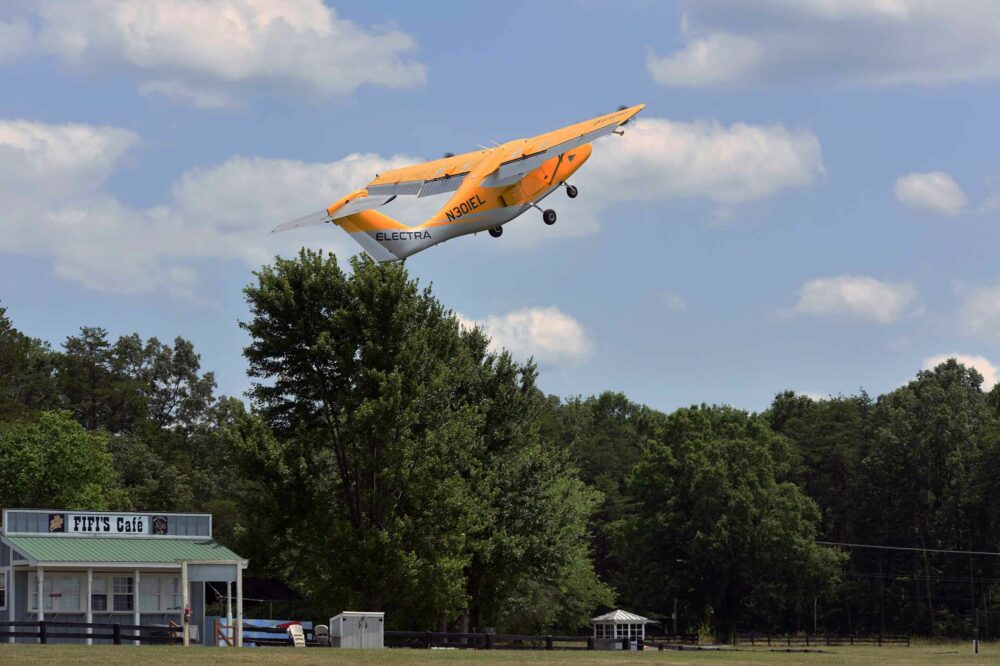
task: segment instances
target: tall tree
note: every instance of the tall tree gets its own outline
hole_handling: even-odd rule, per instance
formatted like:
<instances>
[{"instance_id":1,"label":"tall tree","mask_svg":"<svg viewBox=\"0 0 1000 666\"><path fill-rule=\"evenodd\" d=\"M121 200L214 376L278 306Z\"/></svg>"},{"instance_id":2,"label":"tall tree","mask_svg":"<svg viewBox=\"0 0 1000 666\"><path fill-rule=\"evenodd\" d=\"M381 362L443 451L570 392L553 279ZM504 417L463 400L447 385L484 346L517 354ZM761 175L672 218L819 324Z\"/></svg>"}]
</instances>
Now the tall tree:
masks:
<instances>
[{"instance_id":1,"label":"tall tree","mask_svg":"<svg viewBox=\"0 0 1000 666\"><path fill-rule=\"evenodd\" d=\"M580 515L588 513L592 501L559 459L539 445L536 423L517 414L531 406L535 370L485 352L487 342L479 330L462 332L455 317L397 266L380 266L366 259L352 259L349 277L333 257L303 250L297 259L281 259L257 272L257 283L245 288L253 319L243 324L253 339L245 351L255 383L251 394L262 418L246 417L232 434L246 473L257 483L252 502L268 507L254 527L279 542L287 563L271 562L309 590L317 603L387 608L397 623L418 626L467 614L472 603L484 623L501 616L504 605L496 596L522 592L531 576L568 580L585 539ZM529 491L547 503L518 503L517 493ZM514 589L488 584L515 581ZM553 511L539 516L544 505Z\"/></svg>"},{"instance_id":2,"label":"tall tree","mask_svg":"<svg viewBox=\"0 0 1000 666\"><path fill-rule=\"evenodd\" d=\"M23 422L0 434L0 507L51 507L99 510L129 508L127 495L121 491L104 436L87 432L66 413L44 412L36 420Z\"/></svg>"},{"instance_id":3,"label":"tall tree","mask_svg":"<svg viewBox=\"0 0 1000 666\"><path fill-rule=\"evenodd\" d=\"M31 411L55 405L56 393L53 384L53 355L47 344L27 336L16 329L6 313L6 309L0 306L0 423L13 420Z\"/></svg>"},{"instance_id":4,"label":"tall tree","mask_svg":"<svg viewBox=\"0 0 1000 666\"><path fill-rule=\"evenodd\" d=\"M589 527L592 537L594 564L599 577L607 583L616 584L620 568L608 528L624 516L626 509L626 485L632 469L648 448L651 441L661 433L666 417L661 413L629 400L624 394L607 391L587 398L574 397L561 404L558 399L547 401L542 430L543 436L560 443L579 470L580 479L602 494L603 500L593 516Z\"/></svg>"},{"instance_id":5,"label":"tall tree","mask_svg":"<svg viewBox=\"0 0 1000 666\"><path fill-rule=\"evenodd\" d=\"M983 528L990 524L988 498L996 495L989 490L995 485L995 472L986 464L994 455L1000 425L988 395L981 390L983 376L951 359L931 370L920 372L915 380L879 398L874 409L872 445L861 463L859 537L865 543L911 548L955 550L991 550L997 547L997 537ZM878 613L928 633L951 632L953 622L967 628L966 614L971 614L978 603L971 579L982 578L984 563L925 551L890 554L869 551L856 553L851 560L860 572L878 571L890 584L886 603L879 601Z\"/></svg>"},{"instance_id":6,"label":"tall tree","mask_svg":"<svg viewBox=\"0 0 1000 666\"><path fill-rule=\"evenodd\" d=\"M773 430L791 440L801 459L801 463L791 470L791 476L818 505L821 512L820 535L827 540L846 542L852 530L851 522L858 512L853 491L856 484L857 469L870 441L870 415L873 403L864 391L859 396L835 397L823 401L790 392L785 392L776 396L770 408L764 415Z\"/></svg>"},{"instance_id":7,"label":"tall tree","mask_svg":"<svg viewBox=\"0 0 1000 666\"><path fill-rule=\"evenodd\" d=\"M727 637L738 626L750 628L794 625L795 616L813 595L826 596L836 581L839 555L814 543L819 514L815 504L792 483L786 480L794 459L787 440L773 433L763 420L729 408L695 407L676 411L668 417L663 440L654 443L635 468L629 488L636 508L621 524L621 559L629 575L623 594L637 606L664 617L672 608L673 598L679 599L688 629L708 622L718 637Z\"/></svg>"}]
</instances>

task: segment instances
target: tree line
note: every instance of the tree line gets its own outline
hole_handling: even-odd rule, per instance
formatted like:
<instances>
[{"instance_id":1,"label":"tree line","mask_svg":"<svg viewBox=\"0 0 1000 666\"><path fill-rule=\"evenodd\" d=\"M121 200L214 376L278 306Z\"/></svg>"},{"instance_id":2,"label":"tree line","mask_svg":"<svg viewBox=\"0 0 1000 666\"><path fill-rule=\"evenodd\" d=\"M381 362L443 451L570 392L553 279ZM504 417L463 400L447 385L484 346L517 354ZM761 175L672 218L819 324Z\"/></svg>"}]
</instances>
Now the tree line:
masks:
<instances>
[{"instance_id":1,"label":"tree line","mask_svg":"<svg viewBox=\"0 0 1000 666\"><path fill-rule=\"evenodd\" d=\"M993 472L1000 461L1000 388L985 392L980 374L951 360L876 399L865 393L819 400L785 391L761 414L721 405L696 405L665 414L613 393L563 399L539 391L536 366L494 349L482 329L468 327L401 267L355 258L345 267L331 255L305 251L261 268L244 291L250 316L239 324L251 337L244 352L252 385L245 399L221 396L191 343L179 336L171 344L86 326L56 347L20 332L0 307L0 506L212 512L217 538L251 560L251 575L279 578L303 593L301 613L323 615L336 608L382 609L393 628L533 632L580 632L592 615L617 605L657 619L666 631L703 631L722 638L736 631L952 634L997 634L1000 557L992 556L1000 542L1000 504Z\"/></svg>"}]
</instances>

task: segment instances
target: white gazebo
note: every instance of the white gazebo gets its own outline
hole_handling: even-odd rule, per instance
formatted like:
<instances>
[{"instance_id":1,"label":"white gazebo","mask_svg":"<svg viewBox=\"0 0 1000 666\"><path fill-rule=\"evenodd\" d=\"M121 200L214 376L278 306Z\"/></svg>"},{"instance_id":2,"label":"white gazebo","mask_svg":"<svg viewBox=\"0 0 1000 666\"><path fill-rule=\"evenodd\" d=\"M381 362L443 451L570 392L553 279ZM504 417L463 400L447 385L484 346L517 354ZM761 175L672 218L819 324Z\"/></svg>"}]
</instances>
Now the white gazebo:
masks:
<instances>
[{"instance_id":1,"label":"white gazebo","mask_svg":"<svg viewBox=\"0 0 1000 666\"><path fill-rule=\"evenodd\" d=\"M656 622L644 617L618 609L592 619L594 644L596 649L621 649L624 638L628 640L630 644L645 639L645 625Z\"/></svg>"}]
</instances>

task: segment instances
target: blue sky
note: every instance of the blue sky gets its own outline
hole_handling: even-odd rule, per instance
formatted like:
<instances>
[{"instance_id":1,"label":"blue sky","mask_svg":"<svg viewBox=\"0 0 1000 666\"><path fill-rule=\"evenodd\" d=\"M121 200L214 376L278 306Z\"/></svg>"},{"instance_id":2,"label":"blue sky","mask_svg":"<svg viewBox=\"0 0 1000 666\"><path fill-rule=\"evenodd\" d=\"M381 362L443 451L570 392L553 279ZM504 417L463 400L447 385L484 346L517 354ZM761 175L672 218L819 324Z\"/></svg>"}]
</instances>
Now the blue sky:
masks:
<instances>
[{"instance_id":1,"label":"blue sky","mask_svg":"<svg viewBox=\"0 0 1000 666\"><path fill-rule=\"evenodd\" d=\"M202 2L8 2L0 11L0 196L6 216L0 231L0 300L21 330L57 344L85 323L123 334L192 339L225 393L240 394L247 386L238 319L246 316L241 290L261 262L305 244L347 257L359 250L341 231L324 227L272 236L267 231L365 184L379 169L543 132L633 103L648 106L622 137L602 138L576 180L580 198L551 195L560 221L551 229L530 212L507 226L503 238L464 237L412 257L406 267L465 319L483 324L499 344L540 361L542 389L563 396L617 390L661 410L706 401L762 410L780 389L820 395L891 390L942 355L961 354L994 383L1000 355L1000 175L996 124L1000 70L1000 7L991 2L773 0L684 2L579 2L423 3L218 0ZM416 223L428 209L404 205L390 214Z\"/></svg>"}]
</instances>

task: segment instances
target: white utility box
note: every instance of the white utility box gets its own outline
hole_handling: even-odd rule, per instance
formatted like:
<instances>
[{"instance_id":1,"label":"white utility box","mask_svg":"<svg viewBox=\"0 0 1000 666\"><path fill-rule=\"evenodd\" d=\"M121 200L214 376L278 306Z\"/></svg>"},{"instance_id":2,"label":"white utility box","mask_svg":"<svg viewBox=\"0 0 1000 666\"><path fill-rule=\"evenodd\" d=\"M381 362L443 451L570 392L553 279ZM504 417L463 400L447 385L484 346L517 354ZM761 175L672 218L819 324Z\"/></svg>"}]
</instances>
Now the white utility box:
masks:
<instances>
[{"instance_id":1,"label":"white utility box","mask_svg":"<svg viewBox=\"0 0 1000 666\"><path fill-rule=\"evenodd\" d=\"M331 643L332 647L351 648L380 649L384 648L384 612L368 612L344 611L330 619L329 628Z\"/></svg>"}]
</instances>

